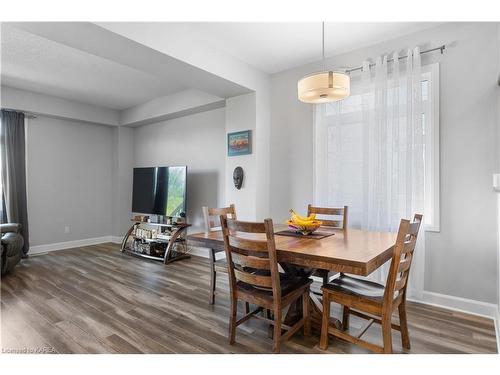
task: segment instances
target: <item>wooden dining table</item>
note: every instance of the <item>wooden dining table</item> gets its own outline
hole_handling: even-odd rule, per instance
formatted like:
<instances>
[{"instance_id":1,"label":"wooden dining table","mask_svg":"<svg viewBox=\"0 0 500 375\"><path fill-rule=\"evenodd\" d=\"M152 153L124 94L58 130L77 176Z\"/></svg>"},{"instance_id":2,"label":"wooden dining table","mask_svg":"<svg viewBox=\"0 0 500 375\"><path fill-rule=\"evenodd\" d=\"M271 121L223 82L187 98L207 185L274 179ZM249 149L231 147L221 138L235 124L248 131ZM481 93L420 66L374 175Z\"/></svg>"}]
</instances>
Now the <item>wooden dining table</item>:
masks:
<instances>
[{"instance_id":1,"label":"wooden dining table","mask_svg":"<svg viewBox=\"0 0 500 375\"><path fill-rule=\"evenodd\" d=\"M287 229L287 225L275 224L275 242L278 261L284 271L292 276L311 276L318 269L347 273L362 276L367 276L389 260L391 259L397 233L387 232L379 232L354 229L338 230L320 227L317 232L333 234L320 239L312 238L287 236L276 233ZM186 237L189 245L212 249L216 252L224 251L224 245L222 231L215 231L190 234ZM313 323L321 322L321 315L322 307L318 297L311 292L312 316ZM245 236L254 239L265 239L263 234L245 234ZM332 318L332 323L338 325L338 321Z\"/></svg>"}]
</instances>

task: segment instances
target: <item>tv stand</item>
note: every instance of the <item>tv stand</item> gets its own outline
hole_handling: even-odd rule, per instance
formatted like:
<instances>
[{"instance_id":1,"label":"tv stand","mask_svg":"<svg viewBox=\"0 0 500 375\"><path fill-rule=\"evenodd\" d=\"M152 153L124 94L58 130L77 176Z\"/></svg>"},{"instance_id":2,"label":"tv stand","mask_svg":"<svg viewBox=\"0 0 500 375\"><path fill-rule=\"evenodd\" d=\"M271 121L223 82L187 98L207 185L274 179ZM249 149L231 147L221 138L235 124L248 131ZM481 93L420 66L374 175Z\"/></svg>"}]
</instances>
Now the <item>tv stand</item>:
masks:
<instances>
[{"instance_id":1,"label":"tv stand","mask_svg":"<svg viewBox=\"0 0 500 375\"><path fill-rule=\"evenodd\" d=\"M189 258L187 243L186 239L187 229L191 225L183 222L170 224L145 222L133 220L133 224L124 237L121 246L121 252L153 260L162 261L166 264L179 260Z\"/></svg>"}]
</instances>

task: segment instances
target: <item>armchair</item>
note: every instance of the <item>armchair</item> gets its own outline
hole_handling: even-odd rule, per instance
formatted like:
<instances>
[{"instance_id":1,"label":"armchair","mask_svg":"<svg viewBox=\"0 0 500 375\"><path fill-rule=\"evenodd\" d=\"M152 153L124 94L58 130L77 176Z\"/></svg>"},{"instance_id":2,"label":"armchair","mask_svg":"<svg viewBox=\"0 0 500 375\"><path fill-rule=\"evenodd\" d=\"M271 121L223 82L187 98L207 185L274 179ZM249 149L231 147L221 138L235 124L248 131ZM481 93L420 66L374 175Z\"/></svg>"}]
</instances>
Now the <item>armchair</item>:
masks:
<instances>
[{"instance_id":1,"label":"armchair","mask_svg":"<svg viewBox=\"0 0 500 375\"><path fill-rule=\"evenodd\" d=\"M0 224L1 242L1 253L0 260L1 276L11 271L20 260L22 256L22 251L24 243L24 240L20 233L21 225L13 223L9 223L5 224Z\"/></svg>"}]
</instances>

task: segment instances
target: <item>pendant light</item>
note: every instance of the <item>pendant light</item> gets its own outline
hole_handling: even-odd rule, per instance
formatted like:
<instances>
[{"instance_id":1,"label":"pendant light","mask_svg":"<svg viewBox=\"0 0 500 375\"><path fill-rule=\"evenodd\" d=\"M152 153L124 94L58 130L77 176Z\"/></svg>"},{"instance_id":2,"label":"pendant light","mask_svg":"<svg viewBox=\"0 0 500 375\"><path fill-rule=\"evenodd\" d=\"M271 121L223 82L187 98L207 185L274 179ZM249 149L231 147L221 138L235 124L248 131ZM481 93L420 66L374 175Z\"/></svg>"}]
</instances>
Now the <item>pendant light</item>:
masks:
<instances>
[{"instance_id":1,"label":"pendant light","mask_svg":"<svg viewBox=\"0 0 500 375\"><path fill-rule=\"evenodd\" d=\"M323 71L311 74L304 77L298 82L298 99L303 102L316 104L321 103L332 102L344 99L350 95L350 77L344 73L325 69L325 53L324 30L324 21L322 24L322 47Z\"/></svg>"}]
</instances>

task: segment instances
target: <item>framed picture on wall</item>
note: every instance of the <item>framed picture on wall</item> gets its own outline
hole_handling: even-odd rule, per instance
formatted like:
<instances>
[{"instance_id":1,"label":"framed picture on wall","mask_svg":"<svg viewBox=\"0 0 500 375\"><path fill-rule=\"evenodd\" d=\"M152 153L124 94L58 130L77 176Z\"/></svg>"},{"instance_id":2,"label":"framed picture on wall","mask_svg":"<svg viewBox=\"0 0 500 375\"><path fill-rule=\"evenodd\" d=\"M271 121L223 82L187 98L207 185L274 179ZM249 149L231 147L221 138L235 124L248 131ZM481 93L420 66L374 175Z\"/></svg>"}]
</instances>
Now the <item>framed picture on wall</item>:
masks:
<instances>
[{"instance_id":1,"label":"framed picture on wall","mask_svg":"<svg viewBox=\"0 0 500 375\"><path fill-rule=\"evenodd\" d=\"M252 153L251 146L251 130L243 131L228 133L227 143L228 151L228 156L248 155Z\"/></svg>"}]
</instances>

